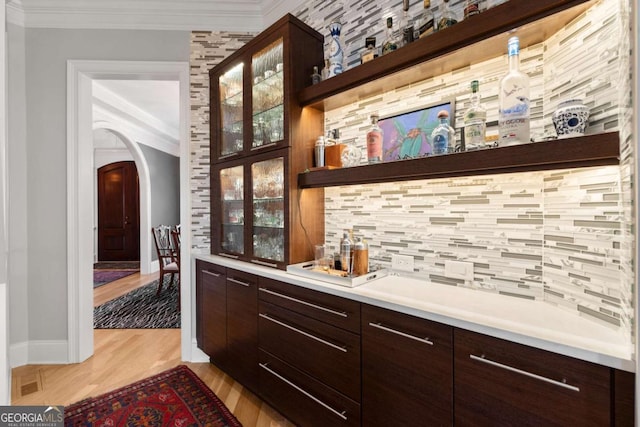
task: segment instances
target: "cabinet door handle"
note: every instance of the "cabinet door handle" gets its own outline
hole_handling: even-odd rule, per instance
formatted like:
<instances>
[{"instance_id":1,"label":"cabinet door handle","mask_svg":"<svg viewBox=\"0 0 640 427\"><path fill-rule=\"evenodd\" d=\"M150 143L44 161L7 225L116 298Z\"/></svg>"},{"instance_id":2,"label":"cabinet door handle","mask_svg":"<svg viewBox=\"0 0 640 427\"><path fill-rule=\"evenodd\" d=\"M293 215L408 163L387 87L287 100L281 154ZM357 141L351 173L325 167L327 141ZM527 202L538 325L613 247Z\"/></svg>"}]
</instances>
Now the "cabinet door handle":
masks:
<instances>
[{"instance_id":1,"label":"cabinet door handle","mask_svg":"<svg viewBox=\"0 0 640 427\"><path fill-rule=\"evenodd\" d=\"M240 285L246 287L250 287L251 285L250 283L242 281L232 278L227 278L227 281Z\"/></svg>"},{"instance_id":2,"label":"cabinet door handle","mask_svg":"<svg viewBox=\"0 0 640 427\"><path fill-rule=\"evenodd\" d=\"M277 324L295 332L305 336L323 344L343 352L345 353L349 352L345 346L340 346L323 339L294 327L283 322L273 318L266 314L260 313L259 316L267 320Z\"/></svg>"},{"instance_id":3,"label":"cabinet door handle","mask_svg":"<svg viewBox=\"0 0 640 427\"><path fill-rule=\"evenodd\" d=\"M272 263L258 260L252 259L251 262L256 264L265 266L270 267L277 268L278 265L276 263Z\"/></svg>"},{"instance_id":4,"label":"cabinet door handle","mask_svg":"<svg viewBox=\"0 0 640 427\"><path fill-rule=\"evenodd\" d=\"M250 150L250 151L254 151L263 149L277 145L276 141L271 143L265 144L256 147L252 147Z\"/></svg>"},{"instance_id":5,"label":"cabinet door handle","mask_svg":"<svg viewBox=\"0 0 640 427\"><path fill-rule=\"evenodd\" d=\"M347 318L348 316L347 312L339 311L324 307L302 300L292 297L276 292L270 290L265 288L259 288L260 291L279 297L285 299L298 303L320 310L339 316Z\"/></svg>"},{"instance_id":6,"label":"cabinet door handle","mask_svg":"<svg viewBox=\"0 0 640 427\"><path fill-rule=\"evenodd\" d=\"M330 411L345 421L347 420L346 411L340 412L303 389L285 378L279 374L268 367L267 364L259 363L260 367L298 391Z\"/></svg>"},{"instance_id":7,"label":"cabinet door handle","mask_svg":"<svg viewBox=\"0 0 640 427\"><path fill-rule=\"evenodd\" d=\"M484 355L478 356L470 354L470 359L487 364L516 373L535 379L555 385L564 388L574 391L579 392L581 388L559 381L555 380L542 376L507 365L487 359L486 359Z\"/></svg>"},{"instance_id":8,"label":"cabinet door handle","mask_svg":"<svg viewBox=\"0 0 640 427\"><path fill-rule=\"evenodd\" d=\"M233 259L239 259L239 256L225 253L221 252L217 254L218 255Z\"/></svg>"},{"instance_id":9,"label":"cabinet door handle","mask_svg":"<svg viewBox=\"0 0 640 427\"><path fill-rule=\"evenodd\" d=\"M220 273L216 273L206 270L201 270L203 274L209 275L218 278L216 277L220 277L221 275Z\"/></svg>"},{"instance_id":10,"label":"cabinet door handle","mask_svg":"<svg viewBox=\"0 0 640 427\"><path fill-rule=\"evenodd\" d=\"M431 345L435 345L428 337L422 338L409 334L390 328L384 326L380 323L376 323L370 322L369 326L376 328L407 338L426 344Z\"/></svg>"}]
</instances>

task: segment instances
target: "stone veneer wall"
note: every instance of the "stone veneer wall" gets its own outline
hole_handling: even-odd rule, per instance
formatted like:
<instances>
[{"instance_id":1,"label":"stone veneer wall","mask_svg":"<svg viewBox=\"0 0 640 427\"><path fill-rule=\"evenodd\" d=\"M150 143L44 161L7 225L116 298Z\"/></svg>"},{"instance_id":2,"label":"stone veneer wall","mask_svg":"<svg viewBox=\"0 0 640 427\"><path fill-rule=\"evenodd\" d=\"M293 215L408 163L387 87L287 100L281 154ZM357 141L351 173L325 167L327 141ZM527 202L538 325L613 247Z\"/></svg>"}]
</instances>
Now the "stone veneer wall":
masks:
<instances>
[{"instance_id":1,"label":"stone veneer wall","mask_svg":"<svg viewBox=\"0 0 640 427\"><path fill-rule=\"evenodd\" d=\"M505 295L542 300L633 335L633 297L635 291L633 263L633 157L630 98L630 67L629 0L605 0L544 43L522 50L521 67L531 78L532 136L537 139L555 135L550 118L560 99L582 97L591 109L589 132L621 131L621 166L369 185L326 189L326 243L336 248L345 225L369 240L374 263L388 265L392 253L410 254L416 258L416 275L437 283L466 286L443 276L445 259L474 261L476 278L468 286ZM364 139L370 113L376 110L383 116L424 107L451 98L455 99L455 126L459 135L471 80L479 78L489 121L497 120L498 81L506 70L506 56L429 79L420 84L398 89L325 114L326 128L341 128L342 139L360 146L365 160ZM192 63L192 115L194 227L194 250L209 250L208 193L208 90L202 79L213 62L199 55L212 45L216 55L225 55L221 42L243 40L233 36L210 33L194 33ZM359 51L366 36L376 35L380 42L384 37L384 18L397 13L400 1L350 1L348 9L339 1L312 0L294 14L325 35L329 23L338 18L342 23L350 67L359 64ZM413 19L419 17L422 1L412 1L410 12ZM453 1L451 6L461 17L464 0ZM612 45L611 40L623 42Z\"/></svg>"},{"instance_id":2,"label":"stone veneer wall","mask_svg":"<svg viewBox=\"0 0 640 427\"><path fill-rule=\"evenodd\" d=\"M210 142L209 119L209 70L252 39L256 35L251 33L212 32L197 31L191 33L190 54L190 108L191 112L190 121L190 144L191 166L190 170L192 249L193 253L209 253L211 245L210 208L210 154L209 150Z\"/></svg>"}]
</instances>

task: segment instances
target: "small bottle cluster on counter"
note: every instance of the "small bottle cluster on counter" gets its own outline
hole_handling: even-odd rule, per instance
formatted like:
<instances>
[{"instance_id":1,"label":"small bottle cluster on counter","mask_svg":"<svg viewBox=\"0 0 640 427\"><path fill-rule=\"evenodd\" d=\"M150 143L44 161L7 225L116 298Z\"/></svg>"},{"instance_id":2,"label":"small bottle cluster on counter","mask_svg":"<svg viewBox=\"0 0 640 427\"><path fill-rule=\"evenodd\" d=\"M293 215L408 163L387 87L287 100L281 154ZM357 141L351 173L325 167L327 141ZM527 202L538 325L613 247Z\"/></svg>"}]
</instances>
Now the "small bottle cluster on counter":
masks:
<instances>
[{"instance_id":1,"label":"small bottle cluster on counter","mask_svg":"<svg viewBox=\"0 0 640 427\"><path fill-rule=\"evenodd\" d=\"M369 263L368 245L367 240L359 236L353 237L353 230L345 230L342 238L340 242L340 251L333 254L326 253L325 245L315 245L315 255L314 270L325 272L336 276L349 277L356 277L365 275L370 272Z\"/></svg>"}]
</instances>

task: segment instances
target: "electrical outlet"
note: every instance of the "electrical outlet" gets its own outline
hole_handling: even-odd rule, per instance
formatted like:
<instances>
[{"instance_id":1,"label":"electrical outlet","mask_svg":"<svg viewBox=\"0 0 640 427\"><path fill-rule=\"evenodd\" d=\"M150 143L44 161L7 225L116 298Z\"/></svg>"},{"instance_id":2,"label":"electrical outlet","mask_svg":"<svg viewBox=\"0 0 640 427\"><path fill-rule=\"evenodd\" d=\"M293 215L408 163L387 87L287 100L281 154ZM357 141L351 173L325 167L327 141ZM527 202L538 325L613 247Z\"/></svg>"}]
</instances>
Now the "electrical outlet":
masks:
<instances>
[{"instance_id":1,"label":"electrical outlet","mask_svg":"<svg viewBox=\"0 0 640 427\"><path fill-rule=\"evenodd\" d=\"M413 256L402 255L392 254L392 270L411 272L415 271L414 270L414 260Z\"/></svg>"},{"instance_id":2,"label":"electrical outlet","mask_svg":"<svg viewBox=\"0 0 640 427\"><path fill-rule=\"evenodd\" d=\"M467 281L472 281L474 277L474 267L472 262L455 261L447 260L445 262L445 276L451 278L457 279L461 279Z\"/></svg>"}]
</instances>

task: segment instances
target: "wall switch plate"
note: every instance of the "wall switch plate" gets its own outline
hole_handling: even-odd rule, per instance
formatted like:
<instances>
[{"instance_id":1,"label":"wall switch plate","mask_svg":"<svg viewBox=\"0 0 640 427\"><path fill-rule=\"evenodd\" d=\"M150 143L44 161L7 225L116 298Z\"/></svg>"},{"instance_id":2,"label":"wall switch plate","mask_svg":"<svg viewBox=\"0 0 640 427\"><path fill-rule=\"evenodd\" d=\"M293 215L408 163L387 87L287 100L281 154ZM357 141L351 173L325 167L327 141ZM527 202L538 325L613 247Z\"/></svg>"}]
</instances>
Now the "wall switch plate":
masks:
<instances>
[{"instance_id":1,"label":"wall switch plate","mask_svg":"<svg viewBox=\"0 0 640 427\"><path fill-rule=\"evenodd\" d=\"M392 264L391 266L392 270L411 272L415 271L414 270L414 260L413 256L401 255L396 254L392 254Z\"/></svg>"},{"instance_id":2,"label":"wall switch plate","mask_svg":"<svg viewBox=\"0 0 640 427\"><path fill-rule=\"evenodd\" d=\"M460 279L467 281L472 281L474 278L473 263L471 262L445 260L445 276L449 278Z\"/></svg>"}]
</instances>

